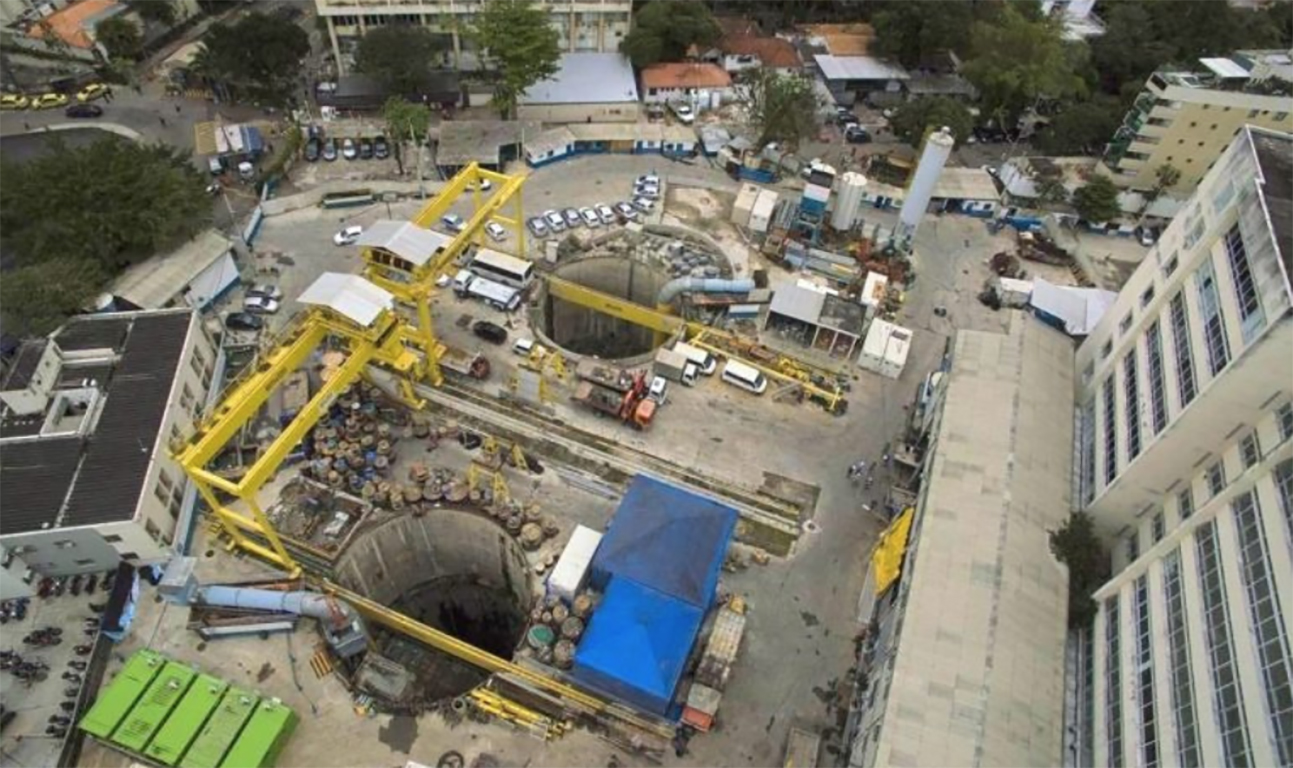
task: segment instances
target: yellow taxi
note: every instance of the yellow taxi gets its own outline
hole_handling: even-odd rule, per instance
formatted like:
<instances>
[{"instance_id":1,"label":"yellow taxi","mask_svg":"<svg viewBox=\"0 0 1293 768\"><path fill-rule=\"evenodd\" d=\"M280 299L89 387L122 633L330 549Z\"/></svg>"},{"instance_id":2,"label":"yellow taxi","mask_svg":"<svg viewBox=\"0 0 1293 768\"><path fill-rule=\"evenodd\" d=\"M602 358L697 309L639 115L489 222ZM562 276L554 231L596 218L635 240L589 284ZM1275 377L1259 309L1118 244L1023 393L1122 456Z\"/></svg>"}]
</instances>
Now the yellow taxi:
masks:
<instances>
[{"instance_id":1,"label":"yellow taxi","mask_svg":"<svg viewBox=\"0 0 1293 768\"><path fill-rule=\"evenodd\" d=\"M0 109L7 110L21 110L26 109L29 105L29 100L25 95L17 93L0 94Z\"/></svg>"},{"instance_id":2,"label":"yellow taxi","mask_svg":"<svg viewBox=\"0 0 1293 768\"><path fill-rule=\"evenodd\" d=\"M66 106L69 100L66 95L58 93L47 93L31 97L31 107L34 109L46 109Z\"/></svg>"},{"instance_id":3,"label":"yellow taxi","mask_svg":"<svg viewBox=\"0 0 1293 768\"><path fill-rule=\"evenodd\" d=\"M109 87L101 83L92 83L81 89L76 95L77 102L82 103L86 103L104 96Z\"/></svg>"}]
</instances>

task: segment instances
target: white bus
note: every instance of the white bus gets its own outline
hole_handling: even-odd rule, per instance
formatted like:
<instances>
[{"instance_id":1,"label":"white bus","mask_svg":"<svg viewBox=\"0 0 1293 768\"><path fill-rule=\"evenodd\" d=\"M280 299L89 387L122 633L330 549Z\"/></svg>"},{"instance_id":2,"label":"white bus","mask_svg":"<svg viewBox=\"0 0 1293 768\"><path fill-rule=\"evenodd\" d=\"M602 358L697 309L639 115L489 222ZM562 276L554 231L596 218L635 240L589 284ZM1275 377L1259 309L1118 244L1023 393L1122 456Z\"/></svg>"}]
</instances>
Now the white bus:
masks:
<instances>
[{"instance_id":1,"label":"white bus","mask_svg":"<svg viewBox=\"0 0 1293 768\"><path fill-rule=\"evenodd\" d=\"M723 381L746 390L760 396L767 388L767 380L761 372L754 368L734 360L729 360L725 365L721 377Z\"/></svg>"},{"instance_id":2,"label":"white bus","mask_svg":"<svg viewBox=\"0 0 1293 768\"><path fill-rule=\"evenodd\" d=\"M532 261L518 258L489 249L481 248L477 250L468 268L479 276L492 281L506 284L518 289L526 289L534 277L534 265Z\"/></svg>"},{"instance_id":3,"label":"white bus","mask_svg":"<svg viewBox=\"0 0 1293 768\"><path fill-rule=\"evenodd\" d=\"M685 356L687 360L695 364L699 372L707 376L711 375L715 372L717 365L717 359L708 351L685 343L680 341L675 344L673 350Z\"/></svg>"}]
</instances>

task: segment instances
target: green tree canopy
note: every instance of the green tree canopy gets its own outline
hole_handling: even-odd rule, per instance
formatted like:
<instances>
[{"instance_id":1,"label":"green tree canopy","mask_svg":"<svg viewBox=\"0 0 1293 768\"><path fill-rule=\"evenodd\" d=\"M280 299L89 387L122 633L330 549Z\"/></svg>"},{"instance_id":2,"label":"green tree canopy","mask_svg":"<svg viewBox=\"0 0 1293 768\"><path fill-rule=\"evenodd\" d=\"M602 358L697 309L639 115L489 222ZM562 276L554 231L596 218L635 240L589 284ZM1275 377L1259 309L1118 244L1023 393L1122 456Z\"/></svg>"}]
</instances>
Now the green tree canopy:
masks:
<instances>
[{"instance_id":1,"label":"green tree canopy","mask_svg":"<svg viewBox=\"0 0 1293 768\"><path fill-rule=\"evenodd\" d=\"M874 51L877 55L895 59L904 66L915 67L932 56L949 50L961 54L968 53L971 29L975 16L975 4L964 0L930 0L926 2L903 2L882 4L872 20L876 35Z\"/></svg>"},{"instance_id":2,"label":"green tree canopy","mask_svg":"<svg viewBox=\"0 0 1293 768\"><path fill-rule=\"evenodd\" d=\"M142 52L142 36L139 28L133 21L123 16L119 15L105 20L96 26L95 33L97 41L105 47L111 57L134 60L138 58Z\"/></svg>"},{"instance_id":3,"label":"green tree canopy","mask_svg":"<svg viewBox=\"0 0 1293 768\"><path fill-rule=\"evenodd\" d=\"M561 48L558 31L550 24L549 11L530 0L488 0L477 15L469 33L484 51L487 60L495 69L494 103L502 116L509 117L513 115L519 97L534 84L554 76L559 70Z\"/></svg>"},{"instance_id":4,"label":"green tree canopy","mask_svg":"<svg viewBox=\"0 0 1293 768\"><path fill-rule=\"evenodd\" d=\"M413 103L396 96L388 99L383 107L383 117L392 140L422 142L426 137L430 121L431 112L428 106L418 103Z\"/></svg>"},{"instance_id":5,"label":"green tree canopy","mask_svg":"<svg viewBox=\"0 0 1293 768\"><path fill-rule=\"evenodd\" d=\"M741 73L742 88L747 95L747 107L750 119L758 131L757 147L772 142L781 142L792 148L798 147L801 142L814 134L817 128L816 99L810 81L795 76L780 74L771 69L761 67Z\"/></svg>"},{"instance_id":6,"label":"green tree canopy","mask_svg":"<svg viewBox=\"0 0 1293 768\"><path fill-rule=\"evenodd\" d=\"M963 142L972 132L974 123L973 118L968 108L960 102L950 98L938 96L927 96L917 98L898 107L890 120L890 126L893 133L907 143L913 145L919 145L928 129L937 129L943 126L948 126L958 143Z\"/></svg>"},{"instance_id":7,"label":"green tree canopy","mask_svg":"<svg viewBox=\"0 0 1293 768\"><path fill-rule=\"evenodd\" d=\"M50 260L8 271L0 283L0 313L3 317L6 330L20 336L43 336L55 329L71 316L83 312L86 305L103 289L109 278L107 272L93 261L71 257L56 256Z\"/></svg>"},{"instance_id":8,"label":"green tree canopy","mask_svg":"<svg viewBox=\"0 0 1293 768\"><path fill-rule=\"evenodd\" d=\"M4 230L6 244L22 265L37 265L58 258L92 262L110 274L188 239L210 220L212 210L202 174L192 165L187 154L167 145L140 145L111 136L84 147L59 147L50 153L20 165L6 166L3 170L4 185L0 185L0 229Z\"/></svg>"},{"instance_id":9,"label":"green tree canopy","mask_svg":"<svg viewBox=\"0 0 1293 768\"><path fill-rule=\"evenodd\" d=\"M174 23L176 19L176 12L175 5L167 0L129 0L126 4L131 10L137 13L146 22L150 22L168 26Z\"/></svg>"},{"instance_id":10,"label":"green tree canopy","mask_svg":"<svg viewBox=\"0 0 1293 768\"><path fill-rule=\"evenodd\" d=\"M194 63L194 68L203 76L231 90L240 98L277 104L286 104L292 96L301 73L301 61L310 51L308 36L301 27L279 15L251 13L232 23L216 25L209 30L202 41L203 47Z\"/></svg>"},{"instance_id":11,"label":"green tree canopy","mask_svg":"<svg viewBox=\"0 0 1293 768\"><path fill-rule=\"evenodd\" d=\"M1097 154L1100 147L1112 137L1123 117L1123 108L1117 100L1110 97L1101 97L1084 102L1072 103L1063 108L1052 120L1050 124L1040 131L1034 142L1035 146L1044 153L1050 155Z\"/></svg>"},{"instance_id":12,"label":"green tree canopy","mask_svg":"<svg viewBox=\"0 0 1293 768\"><path fill-rule=\"evenodd\" d=\"M388 25L369 30L360 40L355 55L355 67L360 72L374 77L385 86L392 96L409 96L420 94L427 85L430 72L441 59L445 48L442 39L423 25Z\"/></svg>"},{"instance_id":13,"label":"green tree canopy","mask_svg":"<svg viewBox=\"0 0 1293 768\"><path fill-rule=\"evenodd\" d=\"M1049 546L1053 555L1069 569L1069 592L1068 621L1070 628L1077 629L1089 627L1097 612L1097 607L1092 597L1096 589L1102 585L1109 575L1109 558L1095 531L1091 517L1084 512L1078 512L1070 517L1062 527L1049 533Z\"/></svg>"},{"instance_id":14,"label":"green tree canopy","mask_svg":"<svg viewBox=\"0 0 1293 768\"><path fill-rule=\"evenodd\" d=\"M1068 44L1063 40L1059 23L1049 19L1032 20L1012 4L1001 8L997 22L978 21L973 25L971 56L961 71L980 90L983 113L999 118L1003 126L1011 127L1019 115L1039 97L1058 99L1085 95L1086 87L1080 72L1074 70L1075 54L1068 49L1081 43Z\"/></svg>"},{"instance_id":15,"label":"green tree canopy","mask_svg":"<svg viewBox=\"0 0 1293 768\"><path fill-rule=\"evenodd\" d=\"M706 48L716 43L723 33L707 4L700 2L671 2L667 0L654 0L645 5L635 14L631 31L621 42L620 51L629 57L635 67L642 68L656 63L679 61L685 57L690 47Z\"/></svg>"},{"instance_id":16,"label":"green tree canopy","mask_svg":"<svg viewBox=\"0 0 1293 768\"><path fill-rule=\"evenodd\" d=\"M1115 219L1122 213L1118 201L1119 190L1110 178L1101 174L1094 174L1087 183L1074 192L1072 200L1074 206L1080 216L1090 222L1107 222Z\"/></svg>"}]
</instances>

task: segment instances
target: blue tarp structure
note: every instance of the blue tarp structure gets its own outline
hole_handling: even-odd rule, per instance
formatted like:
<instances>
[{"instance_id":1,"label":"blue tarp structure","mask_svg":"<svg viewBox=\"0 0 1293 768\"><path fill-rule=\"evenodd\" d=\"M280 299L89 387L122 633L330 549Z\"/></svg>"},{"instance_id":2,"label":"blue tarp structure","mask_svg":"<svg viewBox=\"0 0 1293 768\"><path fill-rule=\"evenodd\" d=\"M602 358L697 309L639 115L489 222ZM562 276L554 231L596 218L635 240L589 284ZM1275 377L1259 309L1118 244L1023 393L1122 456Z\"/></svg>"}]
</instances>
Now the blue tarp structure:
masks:
<instances>
[{"instance_id":1,"label":"blue tarp structure","mask_svg":"<svg viewBox=\"0 0 1293 768\"><path fill-rule=\"evenodd\" d=\"M641 475L634 478L598 548L592 564L592 583L600 590L612 576L622 576L707 610L713 602L720 570L739 515L732 508L654 478Z\"/></svg>"},{"instance_id":2,"label":"blue tarp structure","mask_svg":"<svg viewBox=\"0 0 1293 768\"><path fill-rule=\"evenodd\" d=\"M576 650L572 675L578 680L613 697L660 716L669 716L675 692L704 617L704 611L699 607L669 596L622 576L613 576Z\"/></svg>"}]
</instances>

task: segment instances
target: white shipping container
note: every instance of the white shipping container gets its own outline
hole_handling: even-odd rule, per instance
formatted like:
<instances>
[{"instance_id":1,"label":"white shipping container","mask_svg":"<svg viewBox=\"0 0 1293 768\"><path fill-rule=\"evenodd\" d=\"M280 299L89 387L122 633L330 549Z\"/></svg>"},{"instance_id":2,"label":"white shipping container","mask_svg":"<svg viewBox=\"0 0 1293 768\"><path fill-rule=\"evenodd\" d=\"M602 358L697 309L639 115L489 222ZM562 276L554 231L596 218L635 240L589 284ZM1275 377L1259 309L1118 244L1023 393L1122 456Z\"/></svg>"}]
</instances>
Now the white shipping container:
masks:
<instances>
[{"instance_id":1,"label":"white shipping container","mask_svg":"<svg viewBox=\"0 0 1293 768\"><path fill-rule=\"evenodd\" d=\"M778 199L777 193L767 190L762 190L751 211L749 229L755 232L766 233L775 210Z\"/></svg>"},{"instance_id":2,"label":"white shipping container","mask_svg":"<svg viewBox=\"0 0 1293 768\"><path fill-rule=\"evenodd\" d=\"M743 184L735 200L732 215L732 223L742 227L748 227L751 212L760 193L760 189L756 184Z\"/></svg>"},{"instance_id":3,"label":"white shipping container","mask_svg":"<svg viewBox=\"0 0 1293 768\"><path fill-rule=\"evenodd\" d=\"M912 334L910 330L880 319L872 320L858 359L859 367L893 379L899 378L905 365L909 351Z\"/></svg>"},{"instance_id":4,"label":"white shipping container","mask_svg":"<svg viewBox=\"0 0 1293 768\"><path fill-rule=\"evenodd\" d=\"M588 574L592 560L603 534L585 526L578 524L547 580L549 593L556 595L567 601L572 601L583 586Z\"/></svg>"}]
</instances>

